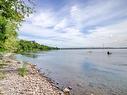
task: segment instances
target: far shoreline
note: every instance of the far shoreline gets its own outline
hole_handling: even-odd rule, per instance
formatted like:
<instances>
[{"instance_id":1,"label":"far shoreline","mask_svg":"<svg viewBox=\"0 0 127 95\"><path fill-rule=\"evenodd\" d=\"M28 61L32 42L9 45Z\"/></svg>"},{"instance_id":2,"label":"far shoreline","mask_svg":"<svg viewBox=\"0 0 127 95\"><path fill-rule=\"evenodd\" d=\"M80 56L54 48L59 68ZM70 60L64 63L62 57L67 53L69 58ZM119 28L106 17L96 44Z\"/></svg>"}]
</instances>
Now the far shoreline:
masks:
<instances>
[{"instance_id":1,"label":"far shoreline","mask_svg":"<svg viewBox=\"0 0 127 95\"><path fill-rule=\"evenodd\" d=\"M73 48L60 48L57 50L79 50L77 49L83 50L85 50L92 49L90 50L94 49L92 50L97 49L127 49L127 47L89 47L83 48L85 47L82 48L78 47L80 48L75 48L71 47Z\"/></svg>"}]
</instances>

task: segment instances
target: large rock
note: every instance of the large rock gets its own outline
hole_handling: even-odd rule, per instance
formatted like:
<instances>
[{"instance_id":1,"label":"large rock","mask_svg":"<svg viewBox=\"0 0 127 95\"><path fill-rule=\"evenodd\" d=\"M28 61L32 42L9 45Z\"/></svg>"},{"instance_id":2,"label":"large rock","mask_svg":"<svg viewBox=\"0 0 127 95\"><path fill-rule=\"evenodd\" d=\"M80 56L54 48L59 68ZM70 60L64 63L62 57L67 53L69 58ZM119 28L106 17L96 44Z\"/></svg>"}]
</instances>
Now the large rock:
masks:
<instances>
[{"instance_id":1,"label":"large rock","mask_svg":"<svg viewBox=\"0 0 127 95\"><path fill-rule=\"evenodd\" d=\"M63 90L64 94L65 95L70 95L70 90L67 88L66 88Z\"/></svg>"}]
</instances>

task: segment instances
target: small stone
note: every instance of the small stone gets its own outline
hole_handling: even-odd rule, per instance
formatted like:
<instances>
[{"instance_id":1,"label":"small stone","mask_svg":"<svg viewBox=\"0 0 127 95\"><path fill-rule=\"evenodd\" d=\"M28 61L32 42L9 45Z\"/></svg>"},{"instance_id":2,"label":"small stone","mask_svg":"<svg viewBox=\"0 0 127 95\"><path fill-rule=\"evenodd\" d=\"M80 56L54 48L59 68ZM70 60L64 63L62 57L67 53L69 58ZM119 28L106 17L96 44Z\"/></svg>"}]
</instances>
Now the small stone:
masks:
<instances>
[{"instance_id":1,"label":"small stone","mask_svg":"<svg viewBox=\"0 0 127 95\"><path fill-rule=\"evenodd\" d=\"M70 86L67 88L70 90L72 90L72 87Z\"/></svg>"},{"instance_id":2,"label":"small stone","mask_svg":"<svg viewBox=\"0 0 127 95\"><path fill-rule=\"evenodd\" d=\"M63 91L66 93L70 92L71 91L67 88L66 87Z\"/></svg>"}]
</instances>

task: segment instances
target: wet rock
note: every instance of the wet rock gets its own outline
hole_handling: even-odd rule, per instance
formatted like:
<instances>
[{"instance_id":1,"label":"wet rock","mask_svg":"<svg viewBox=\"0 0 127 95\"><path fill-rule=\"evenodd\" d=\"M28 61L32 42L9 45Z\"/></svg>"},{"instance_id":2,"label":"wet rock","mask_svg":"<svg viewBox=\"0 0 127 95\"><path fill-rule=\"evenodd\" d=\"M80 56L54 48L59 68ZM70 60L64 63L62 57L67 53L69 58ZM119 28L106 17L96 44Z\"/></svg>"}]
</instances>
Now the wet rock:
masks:
<instances>
[{"instance_id":1,"label":"wet rock","mask_svg":"<svg viewBox=\"0 0 127 95\"><path fill-rule=\"evenodd\" d=\"M39 71L37 72L41 72L41 68L37 70Z\"/></svg>"},{"instance_id":2,"label":"wet rock","mask_svg":"<svg viewBox=\"0 0 127 95\"><path fill-rule=\"evenodd\" d=\"M19 62L18 60L17 64L23 64L23 62L21 61Z\"/></svg>"},{"instance_id":3,"label":"wet rock","mask_svg":"<svg viewBox=\"0 0 127 95\"><path fill-rule=\"evenodd\" d=\"M38 65L35 64L32 66L36 67Z\"/></svg>"},{"instance_id":4,"label":"wet rock","mask_svg":"<svg viewBox=\"0 0 127 95\"><path fill-rule=\"evenodd\" d=\"M70 86L67 88L70 90L72 90L72 87Z\"/></svg>"},{"instance_id":5,"label":"wet rock","mask_svg":"<svg viewBox=\"0 0 127 95\"><path fill-rule=\"evenodd\" d=\"M66 87L63 91L65 95L70 95L70 90L67 88Z\"/></svg>"},{"instance_id":6,"label":"wet rock","mask_svg":"<svg viewBox=\"0 0 127 95\"><path fill-rule=\"evenodd\" d=\"M58 81L57 83L56 81L56 85L59 85Z\"/></svg>"},{"instance_id":7,"label":"wet rock","mask_svg":"<svg viewBox=\"0 0 127 95\"><path fill-rule=\"evenodd\" d=\"M77 86L82 88L82 85L78 83Z\"/></svg>"}]
</instances>

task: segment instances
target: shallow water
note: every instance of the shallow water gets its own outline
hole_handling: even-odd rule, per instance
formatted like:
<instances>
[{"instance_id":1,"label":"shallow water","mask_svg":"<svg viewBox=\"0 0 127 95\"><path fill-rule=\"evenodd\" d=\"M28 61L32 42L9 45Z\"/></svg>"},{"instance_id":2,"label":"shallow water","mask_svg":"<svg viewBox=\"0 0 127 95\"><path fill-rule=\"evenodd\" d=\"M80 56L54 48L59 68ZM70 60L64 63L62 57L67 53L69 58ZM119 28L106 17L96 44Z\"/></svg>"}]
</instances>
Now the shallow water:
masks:
<instances>
[{"instance_id":1,"label":"shallow water","mask_svg":"<svg viewBox=\"0 0 127 95\"><path fill-rule=\"evenodd\" d=\"M125 49L114 49L106 50L100 49L96 50L57 50L44 52L34 53L29 55L35 55L33 56L27 56L18 54L16 57L19 60L21 60L33 63L33 64L37 64L38 67L42 69L41 70L43 73L44 71L46 75L54 80L59 83L60 84L58 84L60 88L68 87L68 86L72 87L72 92L70 92L74 95L121 95L127 95L127 50ZM108 51L112 52L112 54L107 56L106 51Z\"/></svg>"}]
</instances>

